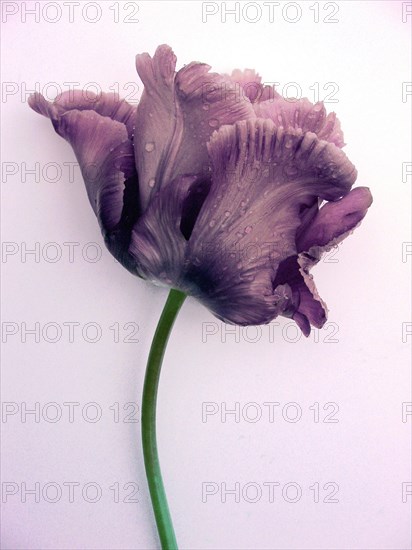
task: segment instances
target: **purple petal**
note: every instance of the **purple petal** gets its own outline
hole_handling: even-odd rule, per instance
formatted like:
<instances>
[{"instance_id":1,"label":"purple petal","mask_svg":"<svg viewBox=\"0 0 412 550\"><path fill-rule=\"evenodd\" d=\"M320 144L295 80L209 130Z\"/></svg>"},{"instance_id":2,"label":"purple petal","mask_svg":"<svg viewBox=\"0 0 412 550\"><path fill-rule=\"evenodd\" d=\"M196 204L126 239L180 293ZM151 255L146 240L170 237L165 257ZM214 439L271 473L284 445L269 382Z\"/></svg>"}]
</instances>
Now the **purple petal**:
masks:
<instances>
[{"instance_id":1,"label":"purple petal","mask_svg":"<svg viewBox=\"0 0 412 550\"><path fill-rule=\"evenodd\" d=\"M104 94L93 103L97 111L86 110L85 100L76 93L70 100L68 92L52 103L47 101L38 93L30 97L29 104L36 111L50 118L57 133L70 143L78 160L88 194L89 200L104 233L114 230L120 222L134 223L135 219L126 221L124 214L135 217L138 211L138 190L137 175L135 170L133 145L129 135L128 126L133 108L118 99L117 107L113 94ZM134 201L132 215L130 206L124 204L124 195ZM126 185L130 189L125 193Z\"/></svg>"},{"instance_id":2,"label":"purple petal","mask_svg":"<svg viewBox=\"0 0 412 550\"><path fill-rule=\"evenodd\" d=\"M249 99L251 103L260 102L268 100L272 100L276 98L282 97L270 86L262 84L260 76L252 69L246 69L242 71L238 69L235 69L230 76L230 79L241 86L244 95Z\"/></svg>"},{"instance_id":3,"label":"purple petal","mask_svg":"<svg viewBox=\"0 0 412 550\"><path fill-rule=\"evenodd\" d=\"M368 188L360 187L350 191L346 196L335 202L328 203L321 208L306 226L297 241L297 250L299 254L288 258L280 264L276 277L275 284L289 284L292 290L296 309L289 314L297 323L307 337L310 333L310 325L321 328L327 319L327 307L319 295L309 271L320 259L323 253L347 237L360 223L372 202L372 197Z\"/></svg>"},{"instance_id":4,"label":"purple petal","mask_svg":"<svg viewBox=\"0 0 412 550\"><path fill-rule=\"evenodd\" d=\"M37 112L54 120L68 111L75 110L81 110L94 111L101 115L122 123L126 126L130 138L132 138L134 130L136 107L129 104L124 100L120 99L118 95L114 93L102 93L97 95L88 91L80 90L72 90L60 94L52 103L47 101L41 94L37 93L33 94L29 99L29 105Z\"/></svg>"},{"instance_id":5,"label":"purple petal","mask_svg":"<svg viewBox=\"0 0 412 550\"><path fill-rule=\"evenodd\" d=\"M281 314L286 317L291 317L298 325L305 336L309 336L311 325L321 329L327 318L327 307L320 297L318 293L311 274L309 274L309 268L312 266L307 264L305 258L297 255L288 258L281 263L278 268L273 286L286 283L291 287L293 307Z\"/></svg>"},{"instance_id":6,"label":"purple petal","mask_svg":"<svg viewBox=\"0 0 412 550\"><path fill-rule=\"evenodd\" d=\"M210 66L199 63L190 63L175 74L176 57L168 46L164 45L158 47L152 59L147 53L136 56L136 67L145 87L138 109L136 121L135 154L141 189L142 207L146 208L152 195L163 186L184 173L208 175L209 161L206 145L212 133L223 124L231 124L238 120L256 117L249 99L239 92L239 88L229 78L209 72Z\"/></svg>"},{"instance_id":7,"label":"purple petal","mask_svg":"<svg viewBox=\"0 0 412 550\"><path fill-rule=\"evenodd\" d=\"M344 147L343 134L338 120L333 112L327 115L323 103L319 102L314 105L305 98L298 100L292 100L279 97L278 99L259 102L254 105L255 111L258 117L269 118L278 126L282 126L286 129L291 128L300 129L304 132L311 132L316 134L319 139L331 142L340 147Z\"/></svg>"},{"instance_id":8,"label":"purple petal","mask_svg":"<svg viewBox=\"0 0 412 550\"><path fill-rule=\"evenodd\" d=\"M359 187L352 190L344 197L338 201L325 204L319 211L310 224L297 240L297 247L299 252L304 251L309 251L313 247L330 248L345 238L361 222L372 202L372 196L368 188L364 187Z\"/></svg>"},{"instance_id":9,"label":"purple petal","mask_svg":"<svg viewBox=\"0 0 412 550\"><path fill-rule=\"evenodd\" d=\"M187 277L193 284L190 292L204 302L220 318L238 324L252 324L267 323L277 315L289 310L292 298L289 280L278 286L273 284L278 266L281 261L296 254L296 232L304 218L302 212L309 208L313 211L318 199L336 200L347 193L356 178L356 170L342 151L333 144L319 140L314 134L294 130L284 131L269 120L259 119L255 121L242 121L233 126L224 126L212 136L209 147L212 164L212 185L190 237L187 256L191 263Z\"/></svg>"},{"instance_id":10,"label":"purple petal","mask_svg":"<svg viewBox=\"0 0 412 550\"><path fill-rule=\"evenodd\" d=\"M129 251L131 256L135 258L138 265L138 270L146 279L164 284L179 287L187 242L181 230L181 223L184 201L190 193L191 187L195 185L196 176L180 176L177 181L172 182L156 193L145 211L134 227L132 232Z\"/></svg>"}]
</instances>

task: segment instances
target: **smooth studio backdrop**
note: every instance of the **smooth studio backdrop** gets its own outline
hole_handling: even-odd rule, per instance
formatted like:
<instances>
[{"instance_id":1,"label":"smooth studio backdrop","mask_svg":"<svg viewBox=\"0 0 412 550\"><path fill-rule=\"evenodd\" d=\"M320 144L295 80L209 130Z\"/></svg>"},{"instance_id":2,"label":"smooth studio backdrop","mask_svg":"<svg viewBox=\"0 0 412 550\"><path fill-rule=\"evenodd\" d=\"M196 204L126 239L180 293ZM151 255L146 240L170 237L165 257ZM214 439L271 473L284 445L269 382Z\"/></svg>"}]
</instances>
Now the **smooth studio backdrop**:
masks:
<instances>
[{"instance_id":1,"label":"smooth studio backdrop","mask_svg":"<svg viewBox=\"0 0 412 550\"><path fill-rule=\"evenodd\" d=\"M155 549L158 543L142 462L139 411L146 357L167 292L131 276L106 251L70 146L55 134L50 121L28 109L27 94L37 89L50 98L70 87L116 91L136 103L143 89L134 69L134 55L168 42L175 50L179 68L192 60L207 62L219 73L252 67L284 94L326 100L327 110L338 112L347 144L345 151L359 171L358 184L371 187L374 203L360 228L313 269L318 290L330 308L328 324L305 340L287 319L277 319L273 325L243 330L223 325L190 297L181 310L167 350L161 379L158 415L159 453L177 537L182 549L405 549L411 546L410 401L410 223L410 116L412 99L410 65L410 2L160 2L109 2L2 2L2 268L3 274L2 465L3 497L2 546L6 549Z\"/></svg>"}]
</instances>

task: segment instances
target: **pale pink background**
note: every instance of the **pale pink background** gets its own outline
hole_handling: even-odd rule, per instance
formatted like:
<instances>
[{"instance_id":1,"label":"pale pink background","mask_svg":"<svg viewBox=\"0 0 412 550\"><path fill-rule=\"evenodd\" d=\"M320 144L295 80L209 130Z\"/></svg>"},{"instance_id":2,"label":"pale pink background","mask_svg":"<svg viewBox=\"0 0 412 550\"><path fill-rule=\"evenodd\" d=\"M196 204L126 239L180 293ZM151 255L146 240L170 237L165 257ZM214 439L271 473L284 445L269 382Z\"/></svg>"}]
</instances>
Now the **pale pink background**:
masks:
<instances>
[{"instance_id":1,"label":"pale pink background","mask_svg":"<svg viewBox=\"0 0 412 550\"><path fill-rule=\"evenodd\" d=\"M159 547L145 480L140 443L140 424L113 421L113 404L117 402L124 420L123 404L140 401L145 362L155 326L167 292L135 279L105 252L97 263L86 262L80 252L85 243L103 243L80 178L70 184L67 170L55 184L29 175L22 182L22 165L75 162L70 146L55 135L50 123L30 110L21 92L38 82L42 90L49 82L98 82L104 91L116 83L139 83L133 66L136 52L153 52L158 44L169 43L177 54L179 67L193 60L205 61L223 73L235 68L256 68L267 82L298 82L306 96L313 100L311 85L337 82L339 103L325 105L338 113L345 133L346 151L359 170L358 184L371 187L375 201L362 227L328 260L314 270L317 287L330 308L329 321L338 331L335 342L326 342L331 329L319 332L319 343L312 337L293 343L295 333L282 319L271 340L265 326L259 341L251 344L254 333L223 338L222 325L202 306L190 298L184 305L167 350L161 382L158 432L163 473L181 549L406 549L411 547L410 496L402 503L402 484L410 482L410 415L402 422L402 402L410 402L410 336L401 337L410 320L410 255L402 258L402 243L410 241L410 176L402 182L402 163L410 161L410 117L412 97L402 102L402 82L410 81L410 23L402 23L402 2L339 2L338 24L314 23L313 2L301 2L302 20L292 24L281 19L281 5L272 24L266 15L257 23L221 21L221 12L202 23L202 2L142 2L132 3L100 2L101 20L92 25L77 15L71 24L66 13L58 23L21 21L21 10L2 25L2 78L19 92L2 98L2 162L17 162L18 174L2 178L2 241L16 243L18 253L3 258L3 323L15 322L20 330L3 345L2 400L17 405L18 413L2 417L2 480L20 488L3 503L2 544L5 549L151 549ZM298 503L285 502L277 491L272 504L264 494L258 503L221 501L221 492L202 503L202 486L204 482L233 484L299 483L303 496ZM21 341L21 325L97 322L102 328L102 339L92 345L78 334L70 344L66 332L59 343ZM58 503L34 502L33 495L22 502L21 483L28 484L98 483L102 490L101 501L89 504L77 493L73 504L65 492ZM98 403L104 415L97 423L86 422L78 412L71 424L66 409L60 422L34 421L32 416L21 422L22 402L30 409L34 403ZM202 423L202 402L226 403L228 408L255 402L265 414L264 402L280 402L273 424L264 416L256 423L211 417ZM56 242L64 254L56 264L29 256L21 262L22 242L30 247ZM338 423L313 422L312 404L332 402L339 404ZM137 482L139 503L114 503L111 485ZM337 482L339 503L314 503L311 485ZM138 343L115 343L110 325L139 324ZM285 421L279 409L294 401L302 408L302 419L295 423ZM202 323L216 323L217 333L202 343ZM80 242L70 263L65 242ZM138 3L137 23L122 22ZM119 6L120 22L113 22L115 4ZM329 12L319 3L321 18Z\"/></svg>"}]
</instances>

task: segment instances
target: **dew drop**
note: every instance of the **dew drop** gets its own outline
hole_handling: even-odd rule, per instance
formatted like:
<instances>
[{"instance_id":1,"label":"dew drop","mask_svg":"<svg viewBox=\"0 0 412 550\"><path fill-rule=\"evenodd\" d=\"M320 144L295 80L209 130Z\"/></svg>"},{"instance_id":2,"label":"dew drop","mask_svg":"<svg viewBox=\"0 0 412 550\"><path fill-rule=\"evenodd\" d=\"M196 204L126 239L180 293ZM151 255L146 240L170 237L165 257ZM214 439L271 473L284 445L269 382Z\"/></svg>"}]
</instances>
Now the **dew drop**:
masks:
<instances>
[{"instance_id":1,"label":"dew drop","mask_svg":"<svg viewBox=\"0 0 412 550\"><path fill-rule=\"evenodd\" d=\"M245 229L245 233L248 234L252 231L252 226L247 226Z\"/></svg>"},{"instance_id":2,"label":"dew drop","mask_svg":"<svg viewBox=\"0 0 412 550\"><path fill-rule=\"evenodd\" d=\"M204 104L202 108L205 110L209 110L210 109L210 105L208 104Z\"/></svg>"},{"instance_id":3,"label":"dew drop","mask_svg":"<svg viewBox=\"0 0 412 550\"><path fill-rule=\"evenodd\" d=\"M153 178L149 179L148 184L150 188L154 188L155 184L155 180L156 179Z\"/></svg>"},{"instance_id":4,"label":"dew drop","mask_svg":"<svg viewBox=\"0 0 412 550\"><path fill-rule=\"evenodd\" d=\"M296 167L296 166L291 165L287 165L284 170L286 175L289 176L293 176L297 175L299 171L298 170Z\"/></svg>"},{"instance_id":5,"label":"dew drop","mask_svg":"<svg viewBox=\"0 0 412 550\"><path fill-rule=\"evenodd\" d=\"M216 221L215 220L211 220L209 223L210 228L211 227L214 227L216 225Z\"/></svg>"},{"instance_id":6,"label":"dew drop","mask_svg":"<svg viewBox=\"0 0 412 550\"><path fill-rule=\"evenodd\" d=\"M155 145L154 142L147 142L145 145L145 151L147 152L151 152L155 149Z\"/></svg>"},{"instance_id":7,"label":"dew drop","mask_svg":"<svg viewBox=\"0 0 412 550\"><path fill-rule=\"evenodd\" d=\"M219 123L219 121L217 119L213 118L211 119L210 119L208 123L210 127L214 128L218 127Z\"/></svg>"},{"instance_id":8,"label":"dew drop","mask_svg":"<svg viewBox=\"0 0 412 550\"><path fill-rule=\"evenodd\" d=\"M231 213L229 212L231 211L225 211L224 215L226 216L224 217L229 217Z\"/></svg>"}]
</instances>

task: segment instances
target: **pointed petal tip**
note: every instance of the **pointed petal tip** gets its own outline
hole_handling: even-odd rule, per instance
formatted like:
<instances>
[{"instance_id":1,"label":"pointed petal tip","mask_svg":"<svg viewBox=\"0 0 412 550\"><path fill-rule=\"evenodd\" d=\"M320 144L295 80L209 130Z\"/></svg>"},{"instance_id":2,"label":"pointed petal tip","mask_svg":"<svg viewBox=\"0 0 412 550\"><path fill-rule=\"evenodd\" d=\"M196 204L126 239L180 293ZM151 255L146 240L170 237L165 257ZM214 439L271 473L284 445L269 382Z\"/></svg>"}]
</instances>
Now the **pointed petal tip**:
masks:
<instances>
[{"instance_id":1,"label":"pointed petal tip","mask_svg":"<svg viewBox=\"0 0 412 550\"><path fill-rule=\"evenodd\" d=\"M302 332L307 339L310 335L311 331L311 326L306 316L307 315L302 314L299 312L295 312L295 313L292 318L296 323Z\"/></svg>"},{"instance_id":2,"label":"pointed petal tip","mask_svg":"<svg viewBox=\"0 0 412 550\"><path fill-rule=\"evenodd\" d=\"M135 62L136 69L138 74L145 86L152 85L157 81L159 77L170 84L173 80L175 73L177 58L170 46L163 44L156 48L153 58L147 51L136 55Z\"/></svg>"},{"instance_id":3,"label":"pointed petal tip","mask_svg":"<svg viewBox=\"0 0 412 550\"><path fill-rule=\"evenodd\" d=\"M36 92L30 95L28 99L28 106L36 112L53 120L57 118L57 113L55 108L52 102L47 101L40 92Z\"/></svg>"}]
</instances>

